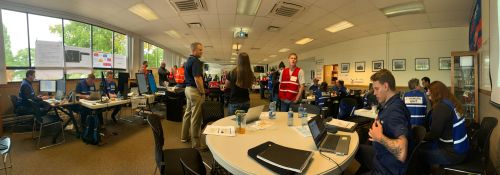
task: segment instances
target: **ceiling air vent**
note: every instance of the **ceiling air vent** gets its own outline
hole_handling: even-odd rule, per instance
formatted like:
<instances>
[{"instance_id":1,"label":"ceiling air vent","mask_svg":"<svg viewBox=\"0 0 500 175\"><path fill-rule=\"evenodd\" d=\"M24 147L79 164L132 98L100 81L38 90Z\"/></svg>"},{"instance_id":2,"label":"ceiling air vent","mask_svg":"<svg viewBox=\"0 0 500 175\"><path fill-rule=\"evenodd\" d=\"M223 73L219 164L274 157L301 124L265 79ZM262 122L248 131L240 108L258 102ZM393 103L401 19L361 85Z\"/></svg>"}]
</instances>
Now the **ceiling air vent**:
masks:
<instances>
[{"instance_id":1,"label":"ceiling air vent","mask_svg":"<svg viewBox=\"0 0 500 175\"><path fill-rule=\"evenodd\" d=\"M206 4L204 0L169 0L173 7L179 12L188 12L197 11L206 10Z\"/></svg>"},{"instance_id":2,"label":"ceiling air vent","mask_svg":"<svg viewBox=\"0 0 500 175\"><path fill-rule=\"evenodd\" d=\"M305 8L304 6L298 3L293 2L279 1L278 3L274 5L273 9L271 10L270 14L275 16L290 17L288 18L293 17L301 13Z\"/></svg>"}]
</instances>

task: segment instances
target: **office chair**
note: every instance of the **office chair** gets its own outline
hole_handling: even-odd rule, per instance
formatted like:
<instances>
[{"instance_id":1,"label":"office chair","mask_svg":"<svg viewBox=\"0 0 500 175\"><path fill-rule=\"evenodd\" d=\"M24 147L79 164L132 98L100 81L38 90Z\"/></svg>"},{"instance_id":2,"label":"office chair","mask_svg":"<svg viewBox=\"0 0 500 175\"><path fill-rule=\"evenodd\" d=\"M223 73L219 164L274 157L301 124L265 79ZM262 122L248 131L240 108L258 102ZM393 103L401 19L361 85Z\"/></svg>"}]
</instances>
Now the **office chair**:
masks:
<instances>
[{"instance_id":1,"label":"office chair","mask_svg":"<svg viewBox=\"0 0 500 175\"><path fill-rule=\"evenodd\" d=\"M200 175L199 173L192 169L184 162L182 158L180 158L180 162L183 170L183 174L186 175Z\"/></svg>"},{"instance_id":2,"label":"office chair","mask_svg":"<svg viewBox=\"0 0 500 175\"><path fill-rule=\"evenodd\" d=\"M192 148L167 149L163 149L164 143L163 129L161 123L161 117L154 114L147 117L147 121L152 130L154 138L155 144L155 158L156 164L154 174L156 174L156 172L159 168L160 174L182 174L184 173L182 165L178 162L182 159L186 165L190 165L190 169L199 174L207 174L200 154L196 149Z\"/></svg>"},{"instance_id":3,"label":"office chair","mask_svg":"<svg viewBox=\"0 0 500 175\"><path fill-rule=\"evenodd\" d=\"M203 116L202 124L202 128L204 128L209 122L213 122L218 120L224 117L224 107L222 103L210 101L207 101L202 104L202 118Z\"/></svg>"},{"instance_id":4,"label":"office chair","mask_svg":"<svg viewBox=\"0 0 500 175\"><path fill-rule=\"evenodd\" d=\"M339 103L339 112L337 116L337 119L345 119L349 118L353 115L353 111L357 108L358 103L357 103L356 99L352 98L342 98Z\"/></svg>"},{"instance_id":5,"label":"office chair","mask_svg":"<svg viewBox=\"0 0 500 175\"><path fill-rule=\"evenodd\" d=\"M418 151L419 147L423 144L422 143L418 143L413 149L407 160L408 161L407 170L405 174L408 175L415 175L419 174L418 168L422 168L418 165L418 160L417 155L415 155Z\"/></svg>"},{"instance_id":6,"label":"office chair","mask_svg":"<svg viewBox=\"0 0 500 175\"><path fill-rule=\"evenodd\" d=\"M306 108L306 112L310 114L312 114L319 115L321 112L321 110L318 106L310 104L303 104L303 107Z\"/></svg>"},{"instance_id":7,"label":"office chair","mask_svg":"<svg viewBox=\"0 0 500 175\"><path fill-rule=\"evenodd\" d=\"M412 129L413 138L415 142L415 143L419 143L422 142L427 132L425 127L421 126L413 126Z\"/></svg>"},{"instance_id":8,"label":"office chair","mask_svg":"<svg viewBox=\"0 0 500 175\"><path fill-rule=\"evenodd\" d=\"M10 153L11 147L11 142L10 137L3 137L1 138L0 139L0 153L2 156L3 163L3 167L0 169L4 169L5 170L5 174L7 175L7 168L12 168L13 166L11 157ZM8 166L7 166L6 162L8 156L9 158L10 165Z\"/></svg>"},{"instance_id":9,"label":"office chair","mask_svg":"<svg viewBox=\"0 0 500 175\"><path fill-rule=\"evenodd\" d=\"M45 115L34 115L34 121L32 133L32 138L34 139L38 138L37 145L38 149L42 149L54 146L61 144L65 142L64 128L64 124L62 119L60 118L58 113L56 112L50 112ZM40 143L44 127L52 126L55 125L59 125L61 129L62 137L62 141L55 143L55 137L52 144L41 147L40 148ZM35 137L35 133L37 126L39 126L38 135L38 137ZM31 100L29 100L33 107L37 108L35 103Z\"/></svg>"},{"instance_id":10,"label":"office chair","mask_svg":"<svg viewBox=\"0 0 500 175\"><path fill-rule=\"evenodd\" d=\"M18 100L18 97L14 95L11 95L9 96L14 109L13 110L15 114L15 121L13 126L13 132L16 133L18 133L14 130L19 127L21 123L26 122L31 122L30 128L33 124L32 122L34 116L31 114L24 113L22 108L19 108L17 104ZM21 126L23 126L22 124Z\"/></svg>"},{"instance_id":11,"label":"office chair","mask_svg":"<svg viewBox=\"0 0 500 175\"><path fill-rule=\"evenodd\" d=\"M466 159L461 163L453 165L446 165L440 166L446 171L444 172L450 171L469 174L485 174L486 166L489 160L489 151L490 137L493 130L496 126L498 122L496 118L490 117L485 117L482 121L479 129L471 137L472 141L471 142L471 146Z\"/></svg>"}]
</instances>

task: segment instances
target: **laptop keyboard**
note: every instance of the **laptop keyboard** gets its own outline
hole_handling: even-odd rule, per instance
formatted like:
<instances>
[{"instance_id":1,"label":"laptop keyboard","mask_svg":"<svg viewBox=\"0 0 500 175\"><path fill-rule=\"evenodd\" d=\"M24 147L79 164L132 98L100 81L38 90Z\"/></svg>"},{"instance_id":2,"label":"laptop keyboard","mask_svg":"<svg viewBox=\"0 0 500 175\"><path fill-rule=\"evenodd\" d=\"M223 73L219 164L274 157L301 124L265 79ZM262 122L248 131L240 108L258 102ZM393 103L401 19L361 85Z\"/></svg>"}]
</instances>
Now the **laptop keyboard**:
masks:
<instances>
[{"instance_id":1,"label":"laptop keyboard","mask_svg":"<svg viewBox=\"0 0 500 175\"><path fill-rule=\"evenodd\" d=\"M327 135L327 137L326 137L324 142L322 146L324 148L332 150L335 150L337 145L340 138L339 136L331 135Z\"/></svg>"}]
</instances>

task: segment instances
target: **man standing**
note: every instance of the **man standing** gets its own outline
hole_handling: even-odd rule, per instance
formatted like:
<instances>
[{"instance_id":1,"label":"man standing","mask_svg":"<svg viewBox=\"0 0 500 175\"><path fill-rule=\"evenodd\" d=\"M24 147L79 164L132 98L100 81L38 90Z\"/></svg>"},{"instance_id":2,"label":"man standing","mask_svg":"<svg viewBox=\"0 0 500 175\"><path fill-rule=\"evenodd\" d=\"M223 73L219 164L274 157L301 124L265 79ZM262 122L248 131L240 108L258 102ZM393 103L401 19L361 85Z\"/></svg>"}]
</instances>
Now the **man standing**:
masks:
<instances>
[{"instance_id":1,"label":"man standing","mask_svg":"<svg viewBox=\"0 0 500 175\"><path fill-rule=\"evenodd\" d=\"M399 175L406 174L406 169L407 165L405 162L407 158L409 150L408 147L409 143L408 139L410 130L410 115L405 105L396 92L394 76L386 69L382 69L371 76L370 79L373 83L374 93L378 101L382 106L375 121L369 131L370 140L373 141L372 146L361 144L356 155L356 159L361 165L358 173L366 171L371 171L371 174L401 174Z\"/></svg>"},{"instance_id":2,"label":"man standing","mask_svg":"<svg viewBox=\"0 0 500 175\"><path fill-rule=\"evenodd\" d=\"M304 87L305 82L304 77L304 72L296 65L298 57L296 53L292 53L288 56L289 62L289 67L284 69L280 77L279 94L278 94L281 101L281 111L285 112L289 110L290 105L293 103L297 103L300 101Z\"/></svg>"},{"instance_id":3,"label":"man standing","mask_svg":"<svg viewBox=\"0 0 500 175\"><path fill-rule=\"evenodd\" d=\"M162 86L166 86L166 83L164 82L168 82L168 77L170 73L166 68L166 64L165 62L161 62L161 65L159 69L158 70L159 80L159 84Z\"/></svg>"},{"instance_id":4,"label":"man standing","mask_svg":"<svg viewBox=\"0 0 500 175\"><path fill-rule=\"evenodd\" d=\"M424 77L420 80L422 81L422 85L424 88L426 94L427 94L430 84L430 78L428 77Z\"/></svg>"},{"instance_id":5,"label":"man standing","mask_svg":"<svg viewBox=\"0 0 500 175\"><path fill-rule=\"evenodd\" d=\"M404 101L407 107L410 112L411 116L410 122L412 126L419 125L425 127L427 126L427 121L428 121L426 117L427 109L427 102L425 94L419 90L418 91L419 84L419 80L415 78L409 80L408 84L410 91L406 92L404 95Z\"/></svg>"},{"instance_id":6,"label":"man standing","mask_svg":"<svg viewBox=\"0 0 500 175\"><path fill-rule=\"evenodd\" d=\"M185 112L183 119L181 137L181 141L185 143L191 140L192 142L192 147L200 150L204 151L208 148L202 144L200 138L201 132L202 116L201 111L202 105L205 100L205 91L203 83L203 72L202 68L203 64L199 59L203 53L203 47L201 43L197 42L191 44L192 53L189 57L187 61L184 65L186 71L184 71L186 88L185 89L185 93L187 102Z\"/></svg>"}]
</instances>

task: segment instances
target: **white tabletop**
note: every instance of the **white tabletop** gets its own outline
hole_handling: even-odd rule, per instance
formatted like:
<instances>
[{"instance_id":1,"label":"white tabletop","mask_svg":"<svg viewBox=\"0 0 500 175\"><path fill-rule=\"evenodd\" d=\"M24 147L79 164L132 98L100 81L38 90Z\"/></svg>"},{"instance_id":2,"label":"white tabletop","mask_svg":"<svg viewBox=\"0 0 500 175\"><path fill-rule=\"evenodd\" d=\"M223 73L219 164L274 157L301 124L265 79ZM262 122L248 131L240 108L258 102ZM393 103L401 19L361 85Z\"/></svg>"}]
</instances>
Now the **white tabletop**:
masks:
<instances>
[{"instance_id":1,"label":"white tabletop","mask_svg":"<svg viewBox=\"0 0 500 175\"><path fill-rule=\"evenodd\" d=\"M359 140L357 132L352 133L339 131L337 134L347 135L351 136L348 155L340 156L330 153L322 152L341 166L341 171L335 163L320 155L313 141L312 137L304 137L287 125L287 112L277 112L277 117L273 120L267 119L267 115L261 114L261 120L270 121L274 123L271 127L263 130L257 130L250 127L254 123L247 124L246 134L238 134L234 137L207 135L206 140L207 145L212 153L215 160L222 166L230 172L234 174L276 174L269 170L247 155L248 150L265 142L270 141L285 146L298 149L313 151L314 154L308 166L304 171L304 174L339 174L349 166L358 148ZM230 119L235 117L231 116L219 120L213 123L213 125L224 126L236 126L235 121ZM297 116L297 112L294 115L294 125L300 125L301 121Z\"/></svg>"},{"instance_id":2,"label":"white tabletop","mask_svg":"<svg viewBox=\"0 0 500 175\"><path fill-rule=\"evenodd\" d=\"M82 99L79 100L79 101L81 105L87 108L92 109L98 109L110 107L119 105L124 104L130 103L130 100L121 100L117 99L113 101L109 100L111 101L104 103L102 103L98 101L94 101Z\"/></svg>"},{"instance_id":3,"label":"white tabletop","mask_svg":"<svg viewBox=\"0 0 500 175\"><path fill-rule=\"evenodd\" d=\"M359 109L354 111L354 115L359 116L375 119L376 119L377 115L377 113L373 110L363 109Z\"/></svg>"}]
</instances>

